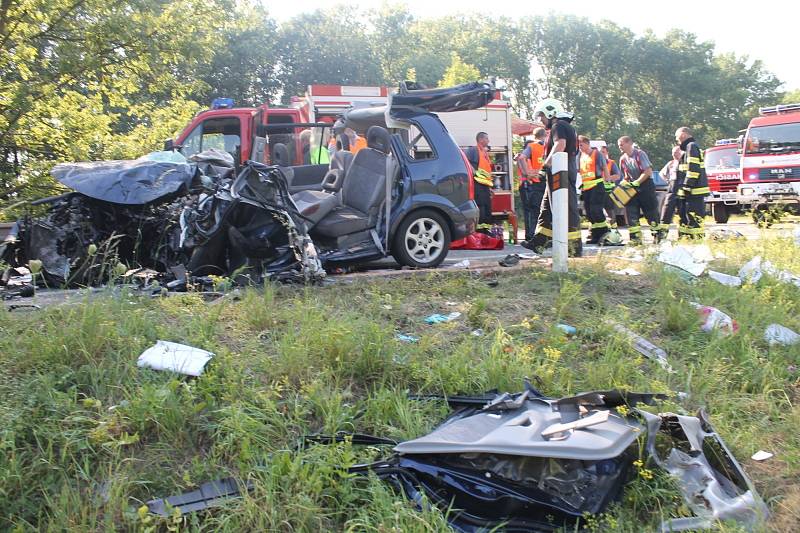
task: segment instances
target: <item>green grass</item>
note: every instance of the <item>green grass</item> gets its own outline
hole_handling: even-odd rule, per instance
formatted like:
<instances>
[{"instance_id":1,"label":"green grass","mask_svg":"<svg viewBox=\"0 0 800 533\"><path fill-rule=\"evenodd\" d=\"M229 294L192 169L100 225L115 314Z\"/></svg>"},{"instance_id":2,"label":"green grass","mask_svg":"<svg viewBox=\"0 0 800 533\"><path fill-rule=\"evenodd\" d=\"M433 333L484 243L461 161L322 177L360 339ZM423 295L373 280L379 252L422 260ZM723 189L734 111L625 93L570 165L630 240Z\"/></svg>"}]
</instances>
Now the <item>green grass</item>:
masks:
<instances>
[{"instance_id":1,"label":"green grass","mask_svg":"<svg viewBox=\"0 0 800 533\"><path fill-rule=\"evenodd\" d=\"M633 264L645 274L634 278L609 275L606 270L626 264L612 259L584 260L563 278L534 267L502 273L495 289L471 273L423 274L411 278L362 280L320 288L270 287L245 291L242 300L209 305L196 294L155 300L128 294L26 314L0 313L0 530L159 530L183 527L211 531L445 531L445 517L436 510L419 511L376 479L350 479L346 466L380 456L381 451L342 444L297 450L300 435L318 432L355 431L405 439L426 433L447 415L444 404L407 400L407 393L479 393L492 388L517 392L527 376L550 396L617 387L640 391L687 392L690 398L682 405L667 403L662 409L691 413L705 406L715 426L754 479L774 515L769 528L788 532L800 528L800 390L799 386L800 347L768 347L763 339L764 328L775 321L800 332L800 289L765 278L758 285L732 289L705 278L691 283L653 263ZM656 471L654 480L639 479L627 487L623 500L603 516L587 521L594 531L650 531L664 518L687 512L669 477ZM255 486L247 496L211 513L164 520L136 513L144 501L196 488L201 482L232 475ZM159 339L183 342L217 354L198 380L136 368L138 354ZM727 256L713 267L731 274L756 252L781 268L799 268L800 249L787 239L712 244ZM618 319L666 349L675 372L670 374L637 354L603 320ZM701 333L691 300L719 307L740 322L740 332L729 338ZM427 327L422 320L428 313L462 311L459 321ZM774 459L757 464L748 457L760 448L775 453ZM578 328L576 337L564 337L553 325L566 322ZM420 336L419 344L404 344L393 338L397 332ZM469 333L478 327L486 332L479 338Z\"/></svg>"}]
</instances>

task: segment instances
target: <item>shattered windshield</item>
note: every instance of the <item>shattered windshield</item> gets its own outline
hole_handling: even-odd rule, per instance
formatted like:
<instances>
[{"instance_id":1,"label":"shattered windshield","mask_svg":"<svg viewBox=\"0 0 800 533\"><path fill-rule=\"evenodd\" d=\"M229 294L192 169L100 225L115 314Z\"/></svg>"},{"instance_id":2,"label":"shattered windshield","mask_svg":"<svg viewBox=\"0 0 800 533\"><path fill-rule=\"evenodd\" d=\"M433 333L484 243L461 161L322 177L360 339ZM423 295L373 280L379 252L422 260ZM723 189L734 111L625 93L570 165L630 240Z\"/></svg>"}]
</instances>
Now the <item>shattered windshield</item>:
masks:
<instances>
[{"instance_id":1,"label":"shattered windshield","mask_svg":"<svg viewBox=\"0 0 800 533\"><path fill-rule=\"evenodd\" d=\"M800 151L800 123L791 123L770 126L754 127L749 129L745 142L745 155L762 154L779 154Z\"/></svg>"},{"instance_id":2,"label":"shattered windshield","mask_svg":"<svg viewBox=\"0 0 800 533\"><path fill-rule=\"evenodd\" d=\"M705 166L706 170L738 169L739 167L740 156L737 152L736 147L716 150L708 150L705 155Z\"/></svg>"}]
</instances>

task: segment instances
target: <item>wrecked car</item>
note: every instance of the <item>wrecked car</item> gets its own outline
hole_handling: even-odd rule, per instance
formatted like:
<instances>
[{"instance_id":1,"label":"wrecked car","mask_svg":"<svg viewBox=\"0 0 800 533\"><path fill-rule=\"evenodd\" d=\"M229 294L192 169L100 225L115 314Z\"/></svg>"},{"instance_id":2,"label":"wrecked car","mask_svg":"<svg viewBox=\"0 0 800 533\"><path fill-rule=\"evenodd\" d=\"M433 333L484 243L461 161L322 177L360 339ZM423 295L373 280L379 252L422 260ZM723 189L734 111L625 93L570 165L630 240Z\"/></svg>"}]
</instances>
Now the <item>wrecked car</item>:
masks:
<instances>
[{"instance_id":1,"label":"wrecked car","mask_svg":"<svg viewBox=\"0 0 800 533\"><path fill-rule=\"evenodd\" d=\"M325 276L324 267L364 262L392 255L400 264L415 267L436 267L446 258L451 240L463 238L474 230L478 212L473 196L468 162L435 113L480 108L493 99L494 87L484 83L471 83L443 89L411 89L403 85L386 106L350 109L332 128L340 143L327 164L320 164L322 142L330 137L330 124L308 124L300 139L279 139L308 154L307 165L283 166L293 159L277 157L275 166L249 161L239 166L230 151L237 148L208 137L207 149L199 153L191 146L178 151L157 152L137 160L56 165L52 175L72 192L35 202L48 205L48 212L42 217L27 216L18 222L0 248L0 258L12 266L26 266L30 261L41 262L41 279L53 286L97 285L130 268L147 268L165 274L165 279L184 283L183 276L231 276L257 283L266 279L316 281ZM366 137L366 147L351 153L344 130L352 130ZM268 145L279 156L285 143ZM320 143L317 150L302 145L312 140ZM434 150L417 151L421 141ZM269 135L270 125L262 128Z\"/></svg>"},{"instance_id":2,"label":"wrecked car","mask_svg":"<svg viewBox=\"0 0 800 533\"><path fill-rule=\"evenodd\" d=\"M559 399L546 397L527 383L523 393L446 398L454 413L428 435L394 444L394 454L386 459L349 468L349 472L364 475L375 474L420 506L424 498L444 511L451 526L458 531L468 532L498 529L522 532L551 531L564 527L573 528L583 516L603 513L621 494L635 471L634 460L646 460L666 470L677 482L685 502L694 516L669 519L660 524L662 531L680 531L712 527L716 520L733 520L750 530L767 518L767 508L742 469L701 410L697 417L669 413L656 415L635 406L639 404L651 405L665 395L615 391L592 392ZM377 437L357 435L348 437L355 444L380 445L388 442ZM312 436L308 440L324 444L344 440L344 434L333 436Z\"/></svg>"}]
</instances>

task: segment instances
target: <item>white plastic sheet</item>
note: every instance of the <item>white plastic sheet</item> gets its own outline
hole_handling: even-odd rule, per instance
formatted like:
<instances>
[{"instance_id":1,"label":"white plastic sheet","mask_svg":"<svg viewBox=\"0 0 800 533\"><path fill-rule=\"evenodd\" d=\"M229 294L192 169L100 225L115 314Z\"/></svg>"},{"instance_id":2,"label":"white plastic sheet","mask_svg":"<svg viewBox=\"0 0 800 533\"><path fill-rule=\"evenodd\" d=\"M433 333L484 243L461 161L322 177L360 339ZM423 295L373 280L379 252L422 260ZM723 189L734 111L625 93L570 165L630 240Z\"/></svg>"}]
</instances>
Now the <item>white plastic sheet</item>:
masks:
<instances>
[{"instance_id":1,"label":"white plastic sheet","mask_svg":"<svg viewBox=\"0 0 800 533\"><path fill-rule=\"evenodd\" d=\"M691 248L683 246L673 246L667 243L662 248L662 252L658 255L657 260L662 263L679 268L695 276L700 276L705 272L708 262L714 259L713 255L707 246L699 246Z\"/></svg>"},{"instance_id":2,"label":"white plastic sheet","mask_svg":"<svg viewBox=\"0 0 800 533\"><path fill-rule=\"evenodd\" d=\"M790 329L778 324L771 324L766 328L764 338L771 345L780 345L787 346L800 343L800 334Z\"/></svg>"},{"instance_id":3,"label":"white plastic sheet","mask_svg":"<svg viewBox=\"0 0 800 533\"><path fill-rule=\"evenodd\" d=\"M155 345L144 351L139 357L136 366L150 368L156 370L165 370L193 376L201 375L207 362L215 355L210 352L182 344L166 341L158 340Z\"/></svg>"},{"instance_id":4,"label":"white plastic sheet","mask_svg":"<svg viewBox=\"0 0 800 533\"><path fill-rule=\"evenodd\" d=\"M709 269L708 273L709 277L715 280L724 285L733 287L737 287L742 285L742 279L736 276L732 276L727 274L715 271Z\"/></svg>"}]
</instances>

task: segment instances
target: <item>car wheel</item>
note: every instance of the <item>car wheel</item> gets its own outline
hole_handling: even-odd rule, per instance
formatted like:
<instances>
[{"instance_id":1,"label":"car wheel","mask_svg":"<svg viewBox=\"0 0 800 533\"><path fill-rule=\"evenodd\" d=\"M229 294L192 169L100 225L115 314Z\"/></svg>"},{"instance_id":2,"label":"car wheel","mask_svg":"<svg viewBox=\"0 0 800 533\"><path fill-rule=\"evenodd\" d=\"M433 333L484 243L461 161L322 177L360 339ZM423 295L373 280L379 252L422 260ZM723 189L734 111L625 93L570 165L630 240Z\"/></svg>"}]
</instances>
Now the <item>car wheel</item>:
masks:
<instances>
[{"instance_id":1,"label":"car wheel","mask_svg":"<svg viewBox=\"0 0 800 533\"><path fill-rule=\"evenodd\" d=\"M720 224L724 224L728 222L730 213L725 205L720 203L713 203L712 206L712 214L714 219L716 223Z\"/></svg>"},{"instance_id":2,"label":"car wheel","mask_svg":"<svg viewBox=\"0 0 800 533\"><path fill-rule=\"evenodd\" d=\"M442 263L448 253L451 240L450 230L448 225L440 214L428 209L423 209L412 213L405 218L396 231L393 242L392 253L396 260L403 265L420 268L433 268Z\"/></svg>"}]
</instances>

